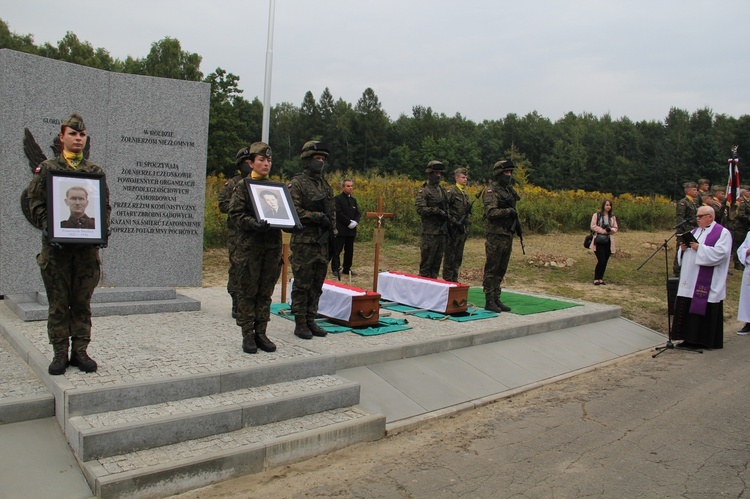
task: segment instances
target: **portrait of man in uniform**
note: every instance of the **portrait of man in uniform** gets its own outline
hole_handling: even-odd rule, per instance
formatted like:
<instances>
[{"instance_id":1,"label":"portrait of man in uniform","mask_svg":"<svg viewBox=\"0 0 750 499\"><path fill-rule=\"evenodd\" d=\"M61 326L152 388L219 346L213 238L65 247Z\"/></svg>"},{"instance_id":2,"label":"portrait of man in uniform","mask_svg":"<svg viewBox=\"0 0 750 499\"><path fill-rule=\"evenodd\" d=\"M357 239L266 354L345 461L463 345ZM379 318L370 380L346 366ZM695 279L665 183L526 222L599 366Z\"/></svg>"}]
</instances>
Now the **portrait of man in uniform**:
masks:
<instances>
[{"instance_id":1,"label":"portrait of man in uniform","mask_svg":"<svg viewBox=\"0 0 750 499\"><path fill-rule=\"evenodd\" d=\"M84 186L73 186L66 190L65 204L68 208L70 212L69 218L60 222L60 228L70 228L94 230L96 227L95 218L91 217L85 213L89 203L88 192Z\"/></svg>"},{"instance_id":2,"label":"portrait of man in uniform","mask_svg":"<svg viewBox=\"0 0 750 499\"><path fill-rule=\"evenodd\" d=\"M266 221L274 228L291 228L299 225L299 219L289 194L288 186L284 183L267 181L259 182L253 180L245 177L244 181L252 203L255 212L259 218Z\"/></svg>"}]
</instances>

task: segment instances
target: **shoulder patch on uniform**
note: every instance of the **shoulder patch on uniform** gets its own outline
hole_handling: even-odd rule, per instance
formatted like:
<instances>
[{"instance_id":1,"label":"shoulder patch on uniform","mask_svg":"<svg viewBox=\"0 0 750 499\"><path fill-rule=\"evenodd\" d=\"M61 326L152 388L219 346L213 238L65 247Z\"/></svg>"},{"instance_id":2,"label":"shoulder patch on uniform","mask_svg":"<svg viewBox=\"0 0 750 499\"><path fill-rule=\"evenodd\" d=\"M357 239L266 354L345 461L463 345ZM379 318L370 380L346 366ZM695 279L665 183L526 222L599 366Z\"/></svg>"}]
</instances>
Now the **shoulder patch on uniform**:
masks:
<instances>
[{"instance_id":1,"label":"shoulder patch on uniform","mask_svg":"<svg viewBox=\"0 0 750 499\"><path fill-rule=\"evenodd\" d=\"M41 166L37 166L34 171L35 175L37 173L40 173L41 169Z\"/></svg>"},{"instance_id":2,"label":"shoulder patch on uniform","mask_svg":"<svg viewBox=\"0 0 750 499\"><path fill-rule=\"evenodd\" d=\"M488 189L484 192L488 193L492 193L493 191L492 189Z\"/></svg>"},{"instance_id":3,"label":"shoulder patch on uniform","mask_svg":"<svg viewBox=\"0 0 750 499\"><path fill-rule=\"evenodd\" d=\"M423 189L419 189L418 192L418 194L421 194L423 191Z\"/></svg>"}]
</instances>

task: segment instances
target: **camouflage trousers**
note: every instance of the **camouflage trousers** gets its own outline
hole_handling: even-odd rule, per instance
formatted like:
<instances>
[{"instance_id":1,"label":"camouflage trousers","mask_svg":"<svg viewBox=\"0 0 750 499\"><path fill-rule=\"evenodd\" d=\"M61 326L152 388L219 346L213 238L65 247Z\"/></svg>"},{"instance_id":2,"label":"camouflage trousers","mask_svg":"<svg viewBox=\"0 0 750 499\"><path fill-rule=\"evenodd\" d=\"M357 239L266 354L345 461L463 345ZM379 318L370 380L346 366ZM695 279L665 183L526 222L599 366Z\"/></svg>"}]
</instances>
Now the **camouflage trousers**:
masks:
<instances>
[{"instance_id":1,"label":"camouflage trousers","mask_svg":"<svg viewBox=\"0 0 750 499\"><path fill-rule=\"evenodd\" d=\"M422 234L420 240L420 248L421 256L419 270L419 275L425 277L438 278L441 265L445 250L446 238L445 234Z\"/></svg>"},{"instance_id":2,"label":"camouflage trousers","mask_svg":"<svg viewBox=\"0 0 750 499\"><path fill-rule=\"evenodd\" d=\"M328 261L328 243L321 245L314 243L297 243L292 246L292 252L290 260L294 277L294 281L291 293L291 311L295 317L303 316L311 320L317 315L319 300L322 293L322 287L327 273Z\"/></svg>"},{"instance_id":3,"label":"camouflage trousers","mask_svg":"<svg viewBox=\"0 0 750 499\"><path fill-rule=\"evenodd\" d=\"M92 295L101 275L99 253L95 246L66 246L61 249L53 248L45 244L37 258L48 299L49 305L47 328L50 344L66 344L71 337L73 351L85 350L90 342L91 330L91 308L90 304Z\"/></svg>"},{"instance_id":4,"label":"camouflage trousers","mask_svg":"<svg viewBox=\"0 0 750 499\"><path fill-rule=\"evenodd\" d=\"M227 287L228 293L233 297L238 297L240 285L239 282L239 267L236 262L236 259L234 255L237 249L237 239L233 229L229 229L227 235L227 247L229 259L229 263Z\"/></svg>"},{"instance_id":5,"label":"camouflage trousers","mask_svg":"<svg viewBox=\"0 0 750 499\"><path fill-rule=\"evenodd\" d=\"M443 262L443 279L447 281L458 282L459 272L463 257L464 249L468 234L462 233L447 237Z\"/></svg>"},{"instance_id":6,"label":"camouflage trousers","mask_svg":"<svg viewBox=\"0 0 750 499\"><path fill-rule=\"evenodd\" d=\"M264 324L270 321L270 307L275 286L281 273L282 259L282 247L279 243L261 247L253 248L253 251L247 251L235 250L234 255L234 262L237 269L237 317L236 322L241 328L243 336L254 333L258 324Z\"/></svg>"},{"instance_id":7,"label":"camouflage trousers","mask_svg":"<svg viewBox=\"0 0 750 499\"><path fill-rule=\"evenodd\" d=\"M499 297L501 290L501 285L507 270L512 250L513 237L509 235L497 234L488 234L485 242L486 261L484 269L483 288L485 295L495 294Z\"/></svg>"}]
</instances>

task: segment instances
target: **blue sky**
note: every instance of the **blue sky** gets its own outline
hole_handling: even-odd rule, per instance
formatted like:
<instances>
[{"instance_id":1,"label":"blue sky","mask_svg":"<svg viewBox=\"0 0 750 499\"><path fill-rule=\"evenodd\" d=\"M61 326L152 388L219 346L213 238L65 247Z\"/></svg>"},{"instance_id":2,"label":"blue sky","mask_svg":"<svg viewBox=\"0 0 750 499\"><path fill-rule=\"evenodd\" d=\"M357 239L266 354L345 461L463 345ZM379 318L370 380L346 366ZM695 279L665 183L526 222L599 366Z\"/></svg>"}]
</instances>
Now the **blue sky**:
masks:
<instances>
[{"instance_id":1,"label":"blue sky","mask_svg":"<svg viewBox=\"0 0 750 499\"><path fill-rule=\"evenodd\" d=\"M288 101L298 106L309 89L317 99L327 86L334 96L355 104L367 87L372 87L392 120L419 104L450 116L458 113L475 121L503 118L508 113L523 115L534 111L555 121L567 112L630 117L634 120L663 120L672 105L692 112L704 107L735 117L750 113L748 50L749 44L750 1L642 0L623 1L563 0L492 1L488 0L275 0L271 104ZM32 34L36 43L57 42L69 31L118 58L146 56L152 43L168 36L179 39L183 49L203 56L202 71L207 74L220 67L239 76L246 99L262 98L268 35L269 0L219 0L208 2L166 0L62 3L45 0L29 0L5 5L0 16L18 34Z\"/></svg>"}]
</instances>

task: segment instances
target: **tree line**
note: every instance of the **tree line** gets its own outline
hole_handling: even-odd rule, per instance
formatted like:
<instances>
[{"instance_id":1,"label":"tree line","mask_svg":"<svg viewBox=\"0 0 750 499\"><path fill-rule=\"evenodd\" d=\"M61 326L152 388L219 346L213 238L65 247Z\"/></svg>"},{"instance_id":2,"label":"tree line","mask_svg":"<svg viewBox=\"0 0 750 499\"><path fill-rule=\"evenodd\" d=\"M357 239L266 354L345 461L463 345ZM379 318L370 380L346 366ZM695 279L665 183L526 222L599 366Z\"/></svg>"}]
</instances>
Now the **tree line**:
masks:
<instances>
[{"instance_id":1,"label":"tree line","mask_svg":"<svg viewBox=\"0 0 750 499\"><path fill-rule=\"evenodd\" d=\"M274 153L274 173L289 178L300 170L298 155L302 144L309 139L322 140L331 147L330 169L358 173L401 174L421 179L428 160L439 159L451 169L461 166L470 168L470 178L482 182L490 176L493 163L508 155L523 165L527 182L551 190L580 190L637 195L661 194L674 199L682 197L682 183L704 177L715 183L727 183L727 160L733 145L739 145L740 156L750 149L750 116L717 114L707 107L693 111L670 107L664 120L633 121L628 118L569 113L554 122L534 111L522 116L513 113L476 123L458 114L449 116L422 105L414 105L410 115L403 114L394 119L387 115L373 88L366 88L355 104L334 97L327 87L317 99L309 90L298 105L284 101L271 107L269 137ZM200 69L202 56L182 50L179 40L168 37L153 43L146 57L120 60L69 32L56 44L35 45L32 35L14 34L0 18L0 48L6 48L105 70L210 83L211 91L206 175L233 175L235 151L260 138L263 106L257 96L248 102L239 86L239 77L219 67L205 77ZM263 82L260 78L254 84L261 95ZM740 172L745 163L740 157Z\"/></svg>"}]
</instances>

